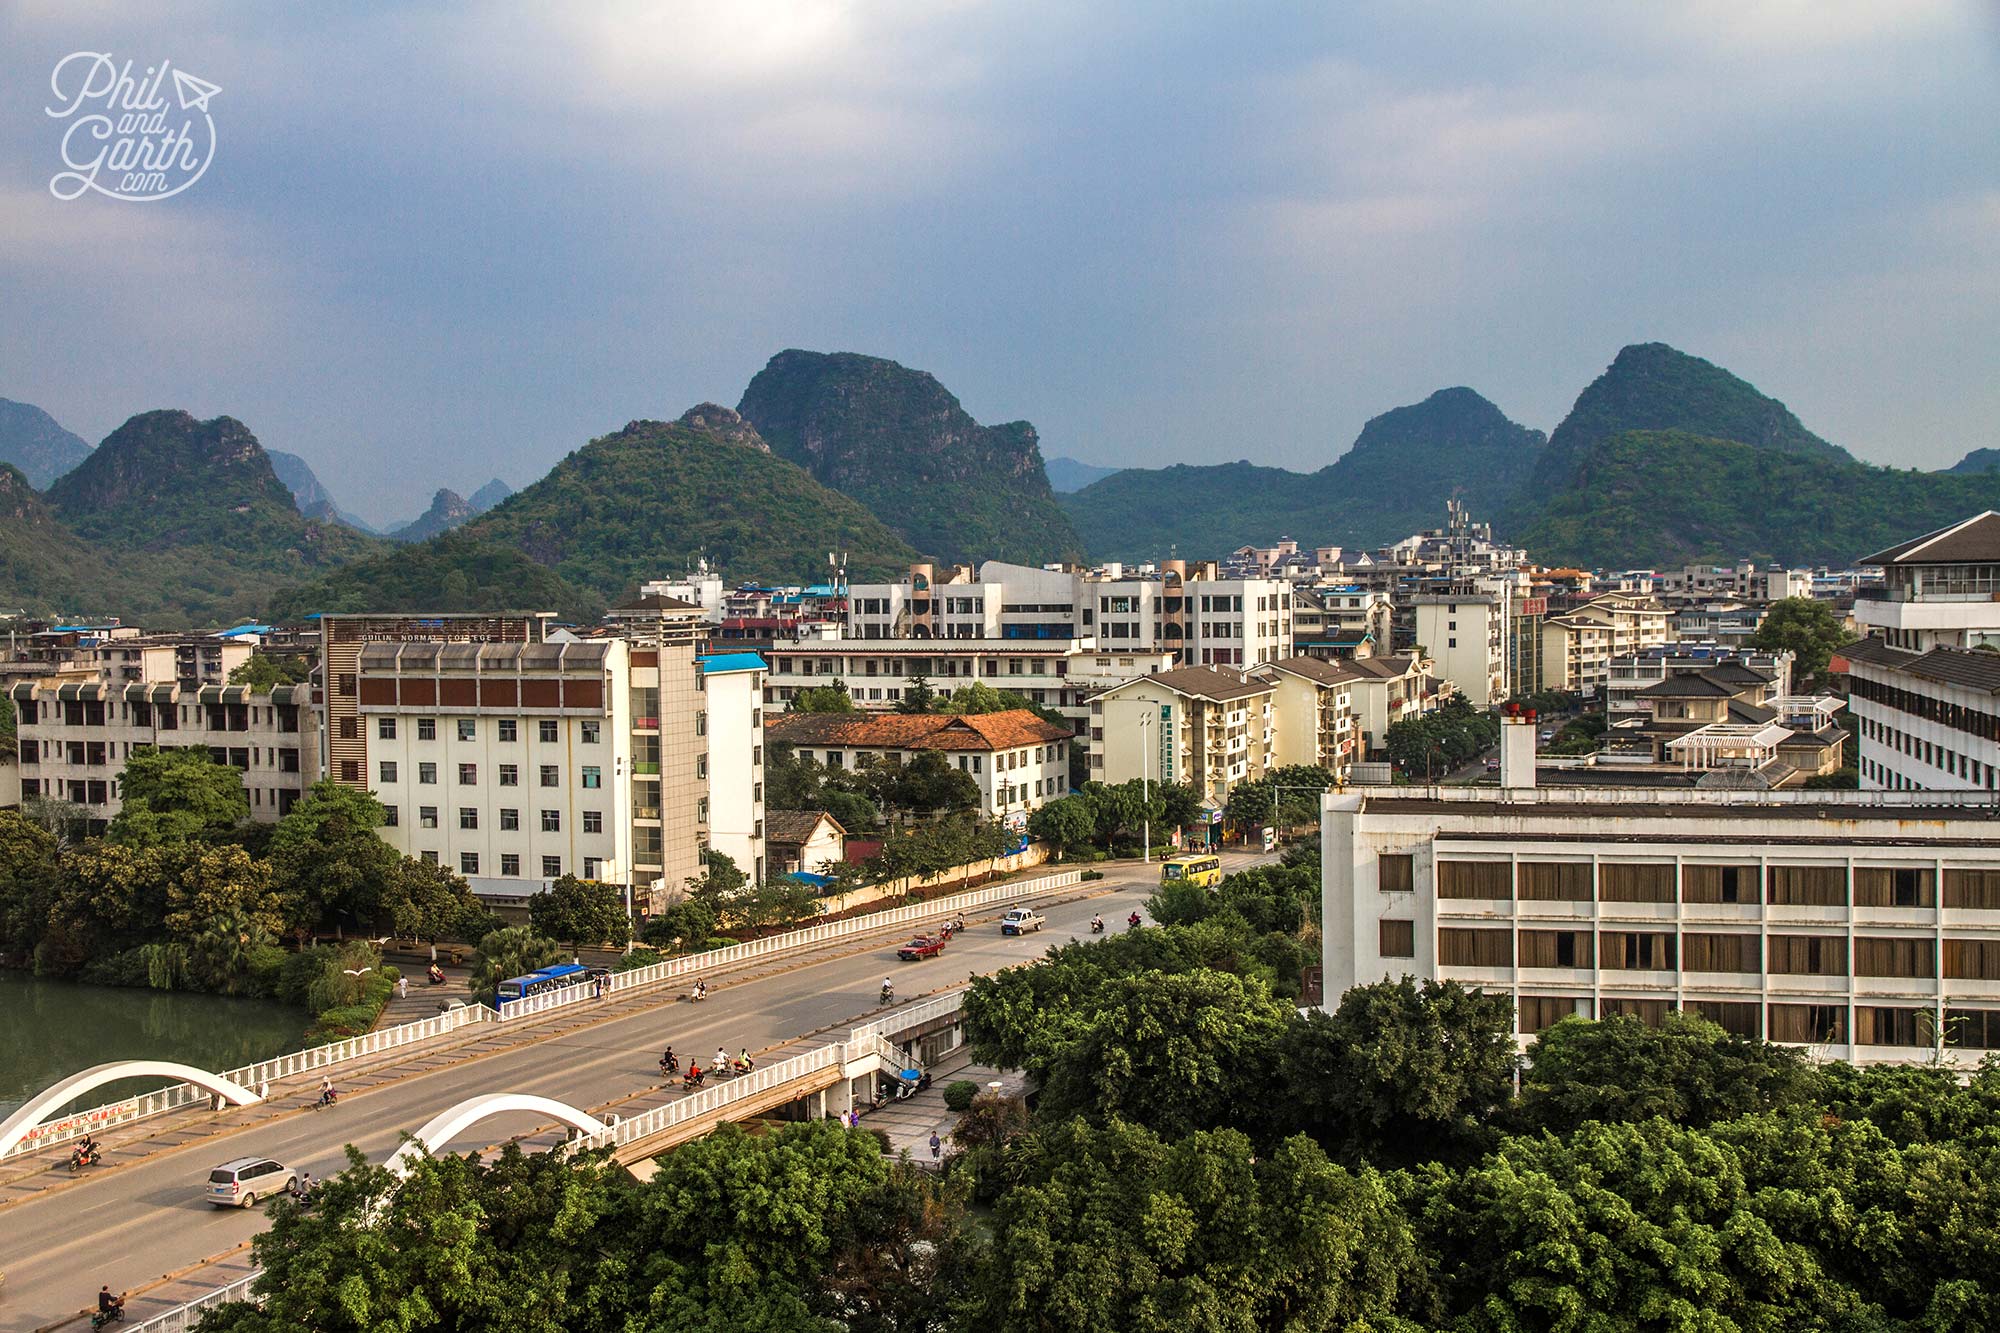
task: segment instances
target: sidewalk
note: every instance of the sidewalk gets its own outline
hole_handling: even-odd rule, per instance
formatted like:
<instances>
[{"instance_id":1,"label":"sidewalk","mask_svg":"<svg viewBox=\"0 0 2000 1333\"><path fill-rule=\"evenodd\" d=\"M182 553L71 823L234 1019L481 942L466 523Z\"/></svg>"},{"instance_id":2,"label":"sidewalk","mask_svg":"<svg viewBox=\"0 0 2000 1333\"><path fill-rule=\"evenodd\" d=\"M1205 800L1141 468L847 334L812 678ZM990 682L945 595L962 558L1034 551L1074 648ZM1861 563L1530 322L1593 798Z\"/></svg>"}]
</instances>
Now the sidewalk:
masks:
<instances>
[{"instance_id":1,"label":"sidewalk","mask_svg":"<svg viewBox=\"0 0 2000 1333\"><path fill-rule=\"evenodd\" d=\"M1026 1076L1019 1071L1005 1072L974 1064L956 1064L950 1056L933 1069L930 1087L908 1099L892 1100L875 1110L863 1110L860 1123L863 1128L880 1131L887 1137L892 1156L907 1152L913 1161L923 1165L932 1162L929 1139L934 1132L940 1138L944 1152L950 1152L950 1135L959 1115L945 1107L942 1090L950 1083L963 1080L978 1083L982 1092L991 1090L996 1081L1002 1094L1018 1097L1026 1092Z\"/></svg>"},{"instance_id":2,"label":"sidewalk","mask_svg":"<svg viewBox=\"0 0 2000 1333\"><path fill-rule=\"evenodd\" d=\"M426 980L422 961L400 965L409 984L407 997L392 994L376 1024L376 1028L391 1027L432 1017L444 1006L454 1002L465 1004L473 1003L469 982L470 968L445 966L443 985L431 986Z\"/></svg>"}]
</instances>

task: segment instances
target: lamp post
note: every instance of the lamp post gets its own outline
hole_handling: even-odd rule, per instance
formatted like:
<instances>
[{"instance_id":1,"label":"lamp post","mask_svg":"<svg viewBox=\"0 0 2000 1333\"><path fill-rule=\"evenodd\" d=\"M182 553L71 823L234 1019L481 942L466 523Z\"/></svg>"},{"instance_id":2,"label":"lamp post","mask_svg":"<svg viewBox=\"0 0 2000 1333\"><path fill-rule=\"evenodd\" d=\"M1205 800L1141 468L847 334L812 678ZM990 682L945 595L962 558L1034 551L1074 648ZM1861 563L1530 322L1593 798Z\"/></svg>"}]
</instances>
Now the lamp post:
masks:
<instances>
[{"instance_id":1,"label":"lamp post","mask_svg":"<svg viewBox=\"0 0 2000 1333\"><path fill-rule=\"evenodd\" d=\"M1154 721L1153 706L1150 701L1137 701L1144 710L1139 721L1142 755L1142 861L1150 864L1150 791L1149 778L1150 732Z\"/></svg>"}]
</instances>

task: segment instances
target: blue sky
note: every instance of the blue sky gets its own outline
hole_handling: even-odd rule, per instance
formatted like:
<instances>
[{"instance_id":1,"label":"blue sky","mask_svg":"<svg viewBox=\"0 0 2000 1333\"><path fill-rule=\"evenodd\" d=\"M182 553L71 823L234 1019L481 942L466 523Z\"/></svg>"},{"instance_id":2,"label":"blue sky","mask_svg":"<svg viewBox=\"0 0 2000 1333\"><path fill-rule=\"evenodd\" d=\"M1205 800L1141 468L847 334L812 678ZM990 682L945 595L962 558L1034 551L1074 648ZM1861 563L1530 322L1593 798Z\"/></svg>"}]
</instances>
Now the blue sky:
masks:
<instances>
[{"instance_id":1,"label":"blue sky","mask_svg":"<svg viewBox=\"0 0 2000 1333\"><path fill-rule=\"evenodd\" d=\"M283 5L30 2L0 6L0 395L36 403L92 441L150 406L238 416L270 447L303 454L347 506L374 520L417 513L438 484L467 491L495 473L520 486L589 437L708 399L732 404L770 353L791 346L881 354L934 372L981 421L1032 419L1048 452L1108 464L1249 459L1309 469L1331 460L1370 416L1449 384L1471 384L1518 420L1547 430L1624 343L1660 339L1724 364L1790 404L1811 428L1873 461L1932 468L2000 439L2000 7L1988 2L1279 6L924 3ZM185 194L146 205L50 196L59 133L45 113L54 63L78 49L173 63L217 84L215 165Z\"/></svg>"}]
</instances>

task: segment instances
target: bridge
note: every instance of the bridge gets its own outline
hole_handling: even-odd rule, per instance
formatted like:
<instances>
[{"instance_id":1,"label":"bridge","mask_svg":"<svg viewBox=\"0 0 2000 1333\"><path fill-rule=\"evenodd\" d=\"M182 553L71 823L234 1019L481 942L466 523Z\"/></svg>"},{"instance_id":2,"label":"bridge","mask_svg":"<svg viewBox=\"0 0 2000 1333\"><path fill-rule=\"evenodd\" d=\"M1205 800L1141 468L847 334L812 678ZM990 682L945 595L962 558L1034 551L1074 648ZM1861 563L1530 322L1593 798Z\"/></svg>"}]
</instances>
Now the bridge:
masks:
<instances>
[{"instance_id":1,"label":"bridge","mask_svg":"<svg viewBox=\"0 0 2000 1333\"><path fill-rule=\"evenodd\" d=\"M1111 865L1102 883L1004 887L965 913L971 925L938 960L898 965L890 947L900 932L959 908L953 899L930 904L920 913L784 949L774 944L706 969L710 998L699 1006L677 1001L690 976L616 990L602 1002L581 995L519 1018L459 1019L457 1028L340 1063L341 1102L324 1113L305 1109L323 1064L271 1080L268 1099L218 1112L185 1104L114 1129L110 1169L74 1177L60 1167L67 1150L40 1145L7 1159L4 1165L37 1172L52 1187L0 1200L0 1271L8 1275L0 1329L33 1329L72 1314L104 1283L135 1292L135 1316L164 1278L241 1247L263 1228L258 1212L209 1209L200 1192L209 1166L236 1155L266 1155L322 1177L342 1169L345 1143L382 1162L396 1152L406 1135L470 1098L499 1091L548 1098L640 1137L613 1144L622 1161L663 1151L725 1118L771 1113L783 1106L802 1116L840 1108L846 1065L799 1071L800 1083L787 1087L774 1071L829 1045L877 1039L914 1040L875 1023L901 1013L920 1043L948 1044L951 1018L912 1005L884 1014L875 993L886 974L906 993L953 987L967 976L1033 960L1051 945L1082 935L1093 910L1115 919L1141 904L1156 884L1156 867ZM679 1079L663 1088L656 1060L669 1042L685 1057L748 1046L761 1065L739 1094L727 1084L703 1091L744 1097L739 1105L677 1111ZM544 1137L548 1114L514 1107L463 1125L431 1145L434 1151L464 1151L523 1134ZM1002 937L989 919L1016 898L1037 898L1050 921L1040 936ZM146 1137L119 1146L118 1133Z\"/></svg>"}]
</instances>

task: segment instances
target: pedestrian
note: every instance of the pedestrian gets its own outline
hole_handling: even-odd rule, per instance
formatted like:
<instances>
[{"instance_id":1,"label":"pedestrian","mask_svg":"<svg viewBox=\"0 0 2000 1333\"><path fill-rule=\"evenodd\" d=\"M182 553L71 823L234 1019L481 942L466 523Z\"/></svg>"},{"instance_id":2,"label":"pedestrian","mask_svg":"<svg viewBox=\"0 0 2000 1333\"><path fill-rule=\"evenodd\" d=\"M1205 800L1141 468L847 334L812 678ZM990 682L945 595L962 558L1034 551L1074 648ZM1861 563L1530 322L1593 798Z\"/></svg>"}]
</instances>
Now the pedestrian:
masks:
<instances>
[{"instance_id":1,"label":"pedestrian","mask_svg":"<svg viewBox=\"0 0 2000 1333\"><path fill-rule=\"evenodd\" d=\"M932 1158L935 1162L941 1158L941 1141L939 1136L934 1130L928 1139Z\"/></svg>"},{"instance_id":2,"label":"pedestrian","mask_svg":"<svg viewBox=\"0 0 2000 1333\"><path fill-rule=\"evenodd\" d=\"M406 976L399 976L397 984L398 999L406 999L408 990L408 981Z\"/></svg>"}]
</instances>

